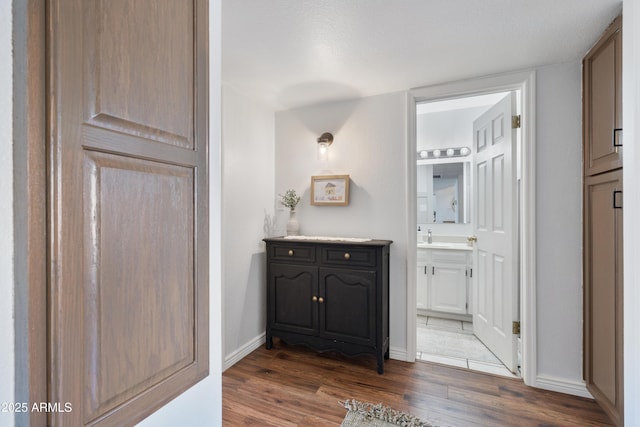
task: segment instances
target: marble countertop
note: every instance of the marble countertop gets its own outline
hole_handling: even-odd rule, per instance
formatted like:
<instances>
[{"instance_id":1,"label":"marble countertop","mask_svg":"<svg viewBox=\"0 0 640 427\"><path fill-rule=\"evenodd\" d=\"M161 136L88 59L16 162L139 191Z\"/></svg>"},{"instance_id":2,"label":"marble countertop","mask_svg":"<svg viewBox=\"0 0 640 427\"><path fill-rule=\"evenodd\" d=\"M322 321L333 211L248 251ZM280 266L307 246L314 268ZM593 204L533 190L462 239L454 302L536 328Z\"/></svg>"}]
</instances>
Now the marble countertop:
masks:
<instances>
[{"instance_id":1,"label":"marble countertop","mask_svg":"<svg viewBox=\"0 0 640 427\"><path fill-rule=\"evenodd\" d=\"M473 250L473 246L467 243L449 242L442 242L434 241L433 243L421 242L416 245L420 249L431 249L460 250L464 250L469 251Z\"/></svg>"}]
</instances>

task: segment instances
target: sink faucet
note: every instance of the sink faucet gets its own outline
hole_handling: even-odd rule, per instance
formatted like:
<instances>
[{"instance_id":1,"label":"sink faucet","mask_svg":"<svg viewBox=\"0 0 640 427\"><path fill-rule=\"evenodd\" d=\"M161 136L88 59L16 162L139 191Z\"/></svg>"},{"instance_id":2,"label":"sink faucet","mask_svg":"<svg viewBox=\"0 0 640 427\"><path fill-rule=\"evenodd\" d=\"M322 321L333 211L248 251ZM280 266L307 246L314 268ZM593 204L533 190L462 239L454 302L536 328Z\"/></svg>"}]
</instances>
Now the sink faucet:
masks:
<instances>
[{"instance_id":1,"label":"sink faucet","mask_svg":"<svg viewBox=\"0 0 640 427\"><path fill-rule=\"evenodd\" d=\"M430 244L432 243L432 233L431 229L428 229L427 236L427 243Z\"/></svg>"}]
</instances>

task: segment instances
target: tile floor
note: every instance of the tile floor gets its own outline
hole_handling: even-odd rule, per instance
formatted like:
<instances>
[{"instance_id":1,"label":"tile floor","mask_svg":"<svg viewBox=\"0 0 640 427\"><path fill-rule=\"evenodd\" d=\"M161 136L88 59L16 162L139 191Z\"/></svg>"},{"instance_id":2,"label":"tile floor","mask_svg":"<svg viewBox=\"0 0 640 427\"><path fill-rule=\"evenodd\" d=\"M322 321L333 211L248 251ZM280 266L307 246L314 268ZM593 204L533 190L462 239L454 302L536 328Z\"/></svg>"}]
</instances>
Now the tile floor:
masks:
<instances>
[{"instance_id":1,"label":"tile floor","mask_svg":"<svg viewBox=\"0 0 640 427\"><path fill-rule=\"evenodd\" d=\"M416 360L427 361L465 368L510 377L517 377L506 368L493 354L488 348L473 335L473 323L441 318L418 316L417 321L417 349Z\"/></svg>"}]
</instances>

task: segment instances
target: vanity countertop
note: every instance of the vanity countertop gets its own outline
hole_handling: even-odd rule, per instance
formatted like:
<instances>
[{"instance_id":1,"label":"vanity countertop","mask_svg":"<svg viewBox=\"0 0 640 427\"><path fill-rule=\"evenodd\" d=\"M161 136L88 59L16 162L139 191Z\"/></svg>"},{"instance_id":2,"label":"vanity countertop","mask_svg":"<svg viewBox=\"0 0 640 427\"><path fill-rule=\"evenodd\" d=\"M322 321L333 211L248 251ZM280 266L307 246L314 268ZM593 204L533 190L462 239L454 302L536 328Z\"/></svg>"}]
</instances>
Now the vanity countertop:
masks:
<instances>
[{"instance_id":1,"label":"vanity countertop","mask_svg":"<svg viewBox=\"0 0 640 427\"><path fill-rule=\"evenodd\" d=\"M462 250L469 251L473 250L473 246L472 246L467 243L449 242L436 242L431 243L423 242L417 244L418 249L435 249L442 250L440 249L451 250Z\"/></svg>"}]
</instances>

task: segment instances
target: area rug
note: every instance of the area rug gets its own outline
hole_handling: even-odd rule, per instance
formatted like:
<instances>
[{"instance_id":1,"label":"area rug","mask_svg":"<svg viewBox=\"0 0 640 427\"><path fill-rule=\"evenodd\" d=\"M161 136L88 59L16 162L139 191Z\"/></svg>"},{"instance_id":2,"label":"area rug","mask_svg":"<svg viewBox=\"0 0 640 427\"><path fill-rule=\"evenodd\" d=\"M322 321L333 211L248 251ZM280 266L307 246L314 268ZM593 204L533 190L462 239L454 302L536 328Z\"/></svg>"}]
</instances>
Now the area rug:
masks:
<instances>
[{"instance_id":1,"label":"area rug","mask_svg":"<svg viewBox=\"0 0 640 427\"><path fill-rule=\"evenodd\" d=\"M438 355L453 357L496 364L500 364L500 362L474 335L432 328L418 328L417 333L417 351Z\"/></svg>"},{"instance_id":2,"label":"area rug","mask_svg":"<svg viewBox=\"0 0 640 427\"><path fill-rule=\"evenodd\" d=\"M407 413L390 408L379 403L375 404L368 403L355 400L347 400L341 403L348 411L340 427L391 427L395 426L410 427L437 427L436 425L422 420Z\"/></svg>"}]
</instances>

